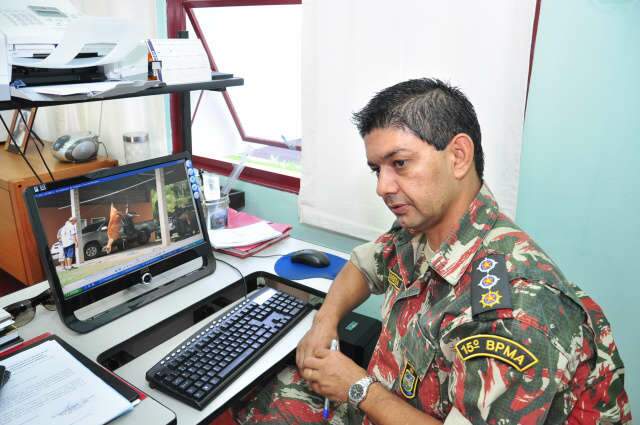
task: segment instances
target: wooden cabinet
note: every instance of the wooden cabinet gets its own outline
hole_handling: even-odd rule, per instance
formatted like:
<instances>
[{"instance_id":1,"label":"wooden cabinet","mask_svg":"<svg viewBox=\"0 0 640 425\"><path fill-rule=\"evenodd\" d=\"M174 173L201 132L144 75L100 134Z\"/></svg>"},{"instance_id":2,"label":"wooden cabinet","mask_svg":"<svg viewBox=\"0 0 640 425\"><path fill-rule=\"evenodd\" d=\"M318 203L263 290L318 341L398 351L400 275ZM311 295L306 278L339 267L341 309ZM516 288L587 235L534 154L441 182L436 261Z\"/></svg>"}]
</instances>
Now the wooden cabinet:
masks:
<instances>
[{"instance_id":1,"label":"wooden cabinet","mask_svg":"<svg viewBox=\"0 0 640 425\"><path fill-rule=\"evenodd\" d=\"M0 147L0 267L20 281L28 285L40 282L46 278L40 260L35 238L33 234L24 198L23 192L27 187L37 184L37 180L28 166L20 155L8 152ZM85 174L96 169L116 166L118 161L101 157L90 162L74 164L60 162L52 156L50 144L45 144L43 155L55 179L62 179ZM35 141L30 141L28 148L27 157L37 173L44 182L52 181L34 146Z\"/></svg>"}]
</instances>

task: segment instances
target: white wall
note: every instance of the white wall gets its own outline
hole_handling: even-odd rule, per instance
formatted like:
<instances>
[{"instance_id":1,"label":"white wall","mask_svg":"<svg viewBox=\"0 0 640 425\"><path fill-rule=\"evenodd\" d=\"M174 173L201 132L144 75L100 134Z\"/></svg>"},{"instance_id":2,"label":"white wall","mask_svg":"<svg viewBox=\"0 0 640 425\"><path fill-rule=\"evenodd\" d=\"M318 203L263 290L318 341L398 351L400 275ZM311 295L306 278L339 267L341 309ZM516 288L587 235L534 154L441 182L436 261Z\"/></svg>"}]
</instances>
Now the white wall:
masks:
<instances>
[{"instance_id":1,"label":"white wall","mask_svg":"<svg viewBox=\"0 0 640 425\"><path fill-rule=\"evenodd\" d=\"M486 156L485 177L505 212L514 217L516 206L524 106L535 1L496 0L489 2L462 0L442 2L434 0L406 0L398 3L381 0L310 0L305 2L303 29L303 139L300 214L302 222L370 241L389 228L394 218L374 192L376 181L366 164L363 143L351 121L352 113L361 109L376 92L403 80L426 77L439 78L461 88L475 106L482 131L482 145Z\"/></svg>"}]
</instances>

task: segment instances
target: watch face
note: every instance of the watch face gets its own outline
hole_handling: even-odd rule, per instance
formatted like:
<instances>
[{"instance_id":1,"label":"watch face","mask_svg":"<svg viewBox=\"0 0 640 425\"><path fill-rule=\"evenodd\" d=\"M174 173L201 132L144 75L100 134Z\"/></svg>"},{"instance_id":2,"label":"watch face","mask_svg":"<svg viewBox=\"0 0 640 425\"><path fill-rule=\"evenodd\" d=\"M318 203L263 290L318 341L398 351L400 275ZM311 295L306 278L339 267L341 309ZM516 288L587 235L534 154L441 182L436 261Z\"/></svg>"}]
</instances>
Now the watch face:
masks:
<instances>
[{"instance_id":1,"label":"watch face","mask_svg":"<svg viewBox=\"0 0 640 425\"><path fill-rule=\"evenodd\" d=\"M364 391L364 389L362 385L356 384L350 388L349 395L352 400L359 400L363 397Z\"/></svg>"}]
</instances>

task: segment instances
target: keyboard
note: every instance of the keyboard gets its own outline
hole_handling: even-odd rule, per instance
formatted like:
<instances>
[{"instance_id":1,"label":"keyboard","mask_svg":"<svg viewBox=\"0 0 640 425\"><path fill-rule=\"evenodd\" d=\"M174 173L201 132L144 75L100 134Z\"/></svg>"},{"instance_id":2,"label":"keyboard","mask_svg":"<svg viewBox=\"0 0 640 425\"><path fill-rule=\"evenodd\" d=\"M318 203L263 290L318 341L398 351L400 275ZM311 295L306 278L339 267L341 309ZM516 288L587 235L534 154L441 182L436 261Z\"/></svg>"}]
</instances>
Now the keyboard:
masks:
<instances>
[{"instance_id":1,"label":"keyboard","mask_svg":"<svg viewBox=\"0 0 640 425\"><path fill-rule=\"evenodd\" d=\"M290 295L271 288L261 288L222 316L207 324L176 347L159 362L146 372L146 378L152 388L156 388L185 403L201 410L229 385L240 374L250 366L311 310L310 305Z\"/></svg>"}]
</instances>

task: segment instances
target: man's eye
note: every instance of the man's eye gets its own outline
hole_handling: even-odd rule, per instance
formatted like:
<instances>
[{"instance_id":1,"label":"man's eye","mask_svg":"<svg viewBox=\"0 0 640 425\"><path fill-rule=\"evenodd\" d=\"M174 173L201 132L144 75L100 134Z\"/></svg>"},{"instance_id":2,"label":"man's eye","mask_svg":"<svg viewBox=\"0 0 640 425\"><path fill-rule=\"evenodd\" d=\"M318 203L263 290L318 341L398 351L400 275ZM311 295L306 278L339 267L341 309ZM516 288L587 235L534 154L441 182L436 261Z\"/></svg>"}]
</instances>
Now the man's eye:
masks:
<instances>
[{"instance_id":1,"label":"man's eye","mask_svg":"<svg viewBox=\"0 0 640 425\"><path fill-rule=\"evenodd\" d=\"M370 171L378 177L380 172L379 168L371 168L371 170Z\"/></svg>"},{"instance_id":2,"label":"man's eye","mask_svg":"<svg viewBox=\"0 0 640 425\"><path fill-rule=\"evenodd\" d=\"M395 160L394 162L394 166L397 168L403 168L406 164L407 161L405 160Z\"/></svg>"}]
</instances>

